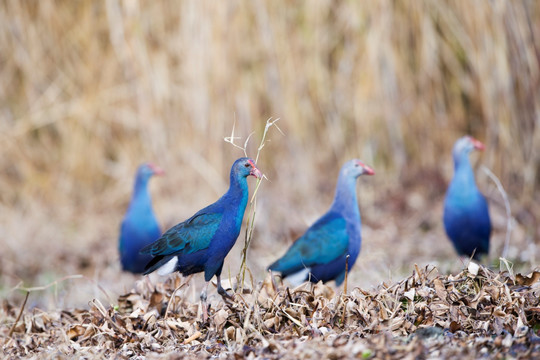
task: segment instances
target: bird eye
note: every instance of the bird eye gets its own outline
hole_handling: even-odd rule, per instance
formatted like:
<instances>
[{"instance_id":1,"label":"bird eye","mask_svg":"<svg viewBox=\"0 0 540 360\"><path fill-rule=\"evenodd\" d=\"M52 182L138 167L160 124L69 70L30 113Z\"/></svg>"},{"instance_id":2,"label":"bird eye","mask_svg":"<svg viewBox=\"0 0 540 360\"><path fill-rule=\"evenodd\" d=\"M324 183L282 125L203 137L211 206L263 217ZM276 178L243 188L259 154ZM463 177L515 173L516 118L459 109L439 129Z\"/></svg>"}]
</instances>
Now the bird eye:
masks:
<instances>
[{"instance_id":1,"label":"bird eye","mask_svg":"<svg viewBox=\"0 0 540 360\"><path fill-rule=\"evenodd\" d=\"M243 165L247 168L251 166L249 163L245 163L247 164Z\"/></svg>"}]
</instances>

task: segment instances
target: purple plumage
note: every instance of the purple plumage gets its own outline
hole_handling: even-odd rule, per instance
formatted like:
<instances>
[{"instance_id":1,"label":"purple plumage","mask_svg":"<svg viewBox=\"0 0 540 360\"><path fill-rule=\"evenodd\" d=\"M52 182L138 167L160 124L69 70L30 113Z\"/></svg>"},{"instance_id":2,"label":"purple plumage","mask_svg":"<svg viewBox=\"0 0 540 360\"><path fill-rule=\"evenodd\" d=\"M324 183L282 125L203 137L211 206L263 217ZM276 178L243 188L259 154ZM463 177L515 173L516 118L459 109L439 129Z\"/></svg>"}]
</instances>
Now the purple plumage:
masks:
<instances>
[{"instance_id":1,"label":"purple plumage","mask_svg":"<svg viewBox=\"0 0 540 360\"><path fill-rule=\"evenodd\" d=\"M356 179L362 175L373 175L375 171L358 160L349 160L341 169L337 183L334 201L328 212L315 222L288 250L282 257L269 266L269 269L280 272L283 277L290 277L292 283L308 281L316 282L321 281L325 282L334 280L338 286L342 283L345 277L346 264L348 260L348 270L352 268L360 252L361 240L361 222L356 193Z\"/></svg>"},{"instance_id":2,"label":"purple plumage","mask_svg":"<svg viewBox=\"0 0 540 360\"><path fill-rule=\"evenodd\" d=\"M240 232L243 217L248 200L248 187L246 178L251 175L261 179L262 175L252 159L246 158L240 158L233 163L230 174L230 186L227 192L216 202L199 211L190 218L166 231L158 240L142 249L141 253L153 256L152 260L146 266L145 275L157 270L160 275L177 271L185 275L193 274L204 271L206 284L201 294L201 301L205 303L207 286L213 275L217 277L218 292L223 296L228 296L226 292L222 287L220 277L225 257L233 246ZM202 309L206 313L206 306Z\"/></svg>"},{"instance_id":3,"label":"purple plumage","mask_svg":"<svg viewBox=\"0 0 540 360\"><path fill-rule=\"evenodd\" d=\"M156 219L153 211L151 198L148 188L148 182L153 175L162 175L164 171L151 163L140 165L136 173L134 189L129 206L121 225L119 241L119 249L120 259L123 270L134 273L143 273L146 264L152 257L148 255L143 255L139 253L142 248L156 240L161 234L160 227Z\"/></svg>"},{"instance_id":4,"label":"purple plumage","mask_svg":"<svg viewBox=\"0 0 540 360\"><path fill-rule=\"evenodd\" d=\"M445 229L456 250L459 255L473 258L478 260L489 253L489 242L491 231L491 223L486 200L477 188L472 167L469 160L469 154L473 149L483 150L484 146L481 142L469 136L465 136L457 140L453 148L454 176L448 188L445 199L443 221Z\"/></svg>"}]
</instances>

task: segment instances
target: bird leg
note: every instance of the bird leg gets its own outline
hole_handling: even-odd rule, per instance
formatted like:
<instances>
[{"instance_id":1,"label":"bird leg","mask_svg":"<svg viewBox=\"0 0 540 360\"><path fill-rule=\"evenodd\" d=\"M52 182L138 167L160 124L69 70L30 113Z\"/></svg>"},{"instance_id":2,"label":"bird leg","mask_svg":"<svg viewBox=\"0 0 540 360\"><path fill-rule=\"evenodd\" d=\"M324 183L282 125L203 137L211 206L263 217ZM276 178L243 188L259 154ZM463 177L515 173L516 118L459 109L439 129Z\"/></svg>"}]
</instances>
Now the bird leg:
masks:
<instances>
[{"instance_id":1,"label":"bird leg","mask_svg":"<svg viewBox=\"0 0 540 360\"><path fill-rule=\"evenodd\" d=\"M223 288L221 284L221 280L220 275L217 275L217 288L218 294L219 294L224 298L231 300L233 299L233 297L227 293L227 291Z\"/></svg>"},{"instance_id":2,"label":"bird leg","mask_svg":"<svg viewBox=\"0 0 540 360\"><path fill-rule=\"evenodd\" d=\"M202 308L202 322L205 323L208 319L208 315L207 296L207 290L209 282L206 282L204 287L200 295L201 304Z\"/></svg>"}]
</instances>

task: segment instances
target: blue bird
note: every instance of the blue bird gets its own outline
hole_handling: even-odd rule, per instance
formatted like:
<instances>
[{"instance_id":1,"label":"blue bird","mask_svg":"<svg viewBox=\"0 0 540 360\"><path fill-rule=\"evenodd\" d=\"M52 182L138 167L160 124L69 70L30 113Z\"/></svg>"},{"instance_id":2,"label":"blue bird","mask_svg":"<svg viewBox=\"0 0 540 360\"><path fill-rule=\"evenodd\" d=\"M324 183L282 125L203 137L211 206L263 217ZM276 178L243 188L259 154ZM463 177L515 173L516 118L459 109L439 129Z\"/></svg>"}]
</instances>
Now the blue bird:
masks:
<instances>
[{"instance_id":1,"label":"blue bird","mask_svg":"<svg viewBox=\"0 0 540 360\"><path fill-rule=\"evenodd\" d=\"M153 211L151 198L148 189L148 182L153 175L162 175L165 171L152 164L148 163L140 166L137 171L135 181L134 189L130 204L121 225L119 241L119 250L121 263L123 270L135 273L140 273L144 272L146 263L152 258L148 255L143 255L139 253L143 247L155 241L161 234L160 228Z\"/></svg>"},{"instance_id":2,"label":"blue bird","mask_svg":"<svg viewBox=\"0 0 540 360\"><path fill-rule=\"evenodd\" d=\"M178 224L168 230L155 242L142 249L142 253L155 256L147 265L145 275L157 270L159 275L164 275L177 271L185 276L203 271L206 284L201 294L201 300L203 304L203 310L206 318L206 295L208 284L215 274L217 278L218 293L223 296L229 296L222 287L220 277L225 257L234 245L239 234L249 194L246 178L251 175L261 179L262 175L251 158L240 158L233 163L230 174L230 186L227 192L216 202L204 208L185 221Z\"/></svg>"},{"instance_id":3,"label":"blue bird","mask_svg":"<svg viewBox=\"0 0 540 360\"><path fill-rule=\"evenodd\" d=\"M349 270L353 267L359 254L361 245L361 222L356 193L356 179L362 175L374 175L374 171L358 160L350 160L343 165L339 174L334 200L328 212L319 219L296 241L292 245L284 255L268 267L271 270L281 272L283 278L288 277L292 283L298 283L306 281L316 282L320 281L327 282L335 279L337 287L344 281L347 261Z\"/></svg>"},{"instance_id":4,"label":"blue bird","mask_svg":"<svg viewBox=\"0 0 540 360\"><path fill-rule=\"evenodd\" d=\"M481 142L469 136L465 136L457 140L453 148L454 174L447 191L444 203L443 223L447 234L459 255L473 258L479 260L481 256L489 254L489 242L491 231L491 223L486 200L477 187L473 171L469 159L469 153L474 149L483 150L484 146Z\"/></svg>"}]
</instances>

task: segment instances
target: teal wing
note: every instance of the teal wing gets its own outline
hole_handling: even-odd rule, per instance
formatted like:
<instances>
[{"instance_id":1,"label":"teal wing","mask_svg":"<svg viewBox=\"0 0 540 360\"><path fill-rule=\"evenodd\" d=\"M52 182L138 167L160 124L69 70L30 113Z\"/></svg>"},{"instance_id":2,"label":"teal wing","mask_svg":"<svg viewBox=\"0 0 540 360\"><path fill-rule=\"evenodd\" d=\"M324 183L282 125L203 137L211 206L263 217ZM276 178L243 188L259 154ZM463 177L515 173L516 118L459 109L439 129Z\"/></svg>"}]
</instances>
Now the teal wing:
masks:
<instances>
[{"instance_id":1,"label":"teal wing","mask_svg":"<svg viewBox=\"0 0 540 360\"><path fill-rule=\"evenodd\" d=\"M177 254L189 254L209 247L210 243L216 232L220 224L223 214L221 213L198 213L184 222L176 225L167 231L155 242L142 249L140 253L146 253L155 256L161 255L163 256Z\"/></svg>"},{"instance_id":2,"label":"teal wing","mask_svg":"<svg viewBox=\"0 0 540 360\"><path fill-rule=\"evenodd\" d=\"M332 213L327 213L307 230L305 234L296 241L289 249L285 255L270 266L270 269L281 272L286 275L300 270L306 267L311 267L315 265L326 264L332 261L346 253L349 242L349 237L346 230L346 222L344 218L338 214Z\"/></svg>"}]
</instances>

